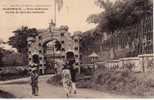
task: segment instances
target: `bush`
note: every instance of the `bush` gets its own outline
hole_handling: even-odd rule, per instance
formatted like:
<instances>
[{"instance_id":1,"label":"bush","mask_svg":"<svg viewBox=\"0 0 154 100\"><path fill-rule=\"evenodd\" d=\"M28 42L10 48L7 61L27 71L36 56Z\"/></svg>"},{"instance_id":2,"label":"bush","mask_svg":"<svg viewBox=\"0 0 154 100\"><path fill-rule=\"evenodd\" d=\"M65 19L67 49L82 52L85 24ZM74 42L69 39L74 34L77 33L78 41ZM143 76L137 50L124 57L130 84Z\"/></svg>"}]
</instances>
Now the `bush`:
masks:
<instances>
[{"instance_id":1,"label":"bush","mask_svg":"<svg viewBox=\"0 0 154 100\"><path fill-rule=\"evenodd\" d=\"M21 66L17 67L5 67L1 68L0 75L0 80L6 80L20 78L29 76L28 75L28 71L25 67Z\"/></svg>"},{"instance_id":2,"label":"bush","mask_svg":"<svg viewBox=\"0 0 154 100\"><path fill-rule=\"evenodd\" d=\"M14 52L4 55L4 57L2 59L3 65L6 66L19 66L23 64L22 59L20 54Z\"/></svg>"},{"instance_id":3,"label":"bush","mask_svg":"<svg viewBox=\"0 0 154 100\"><path fill-rule=\"evenodd\" d=\"M150 91L151 89L154 85L154 79L148 78L149 76L149 74L140 73L130 72L130 70L125 71L121 72L115 71L108 71L103 68L99 67L95 72L93 78L92 76L91 82L93 82L93 86L92 88L102 91L102 90L104 91L105 90L114 92L119 93L130 95L141 96L154 96L154 93ZM143 78L138 78L141 77Z\"/></svg>"}]
</instances>

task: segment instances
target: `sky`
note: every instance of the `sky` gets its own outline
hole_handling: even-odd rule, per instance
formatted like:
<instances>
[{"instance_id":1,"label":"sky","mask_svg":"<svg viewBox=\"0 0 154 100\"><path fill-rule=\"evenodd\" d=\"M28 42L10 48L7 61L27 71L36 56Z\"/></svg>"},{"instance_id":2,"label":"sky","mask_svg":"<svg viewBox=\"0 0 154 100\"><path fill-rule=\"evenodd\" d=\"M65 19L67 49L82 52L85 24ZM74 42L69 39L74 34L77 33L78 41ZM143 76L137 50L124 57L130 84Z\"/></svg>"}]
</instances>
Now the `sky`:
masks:
<instances>
[{"instance_id":1,"label":"sky","mask_svg":"<svg viewBox=\"0 0 154 100\"><path fill-rule=\"evenodd\" d=\"M34 27L38 29L44 29L48 28L48 25L51 19L53 19L54 13L54 0L4 0L0 1L0 39L2 39L5 41L7 41L9 37L13 35L12 31L16 30L18 28L22 25L30 27ZM57 26L63 25L67 25L69 26L69 30L70 32L81 31L83 32L90 29L95 27L95 25L93 24L89 24L86 22L86 18L91 14L93 14L101 12L101 9L94 4L94 1L96 0L62 0L64 1L64 5L61 11L59 12L57 12ZM5 8L10 7L10 5L47 5L48 9L44 14L12 14L4 13L6 12L2 9Z\"/></svg>"},{"instance_id":2,"label":"sky","mask_svg":"<svg viewBox=\"0 0 154 100\"><path fill-rule=\"evenodd\" d=\"M4 41L8 41L9 37L15 35L11 32L22 26L27 26L31 28L43 29L47 29L49 27L49 23L54 17L54 0L1 0L0 3L0 39ZM86 18L90 15L92 14L96 14L102 11L102 9L101 9L94 4L95 0L63 0L64 4L63 7L60 12L57 12L57 26L64 25L68 25L69 27L69 32L74 33L72 32L79 31L83 32L93 28L97 25L93 24L89 24L86 22ZM12 6L16 6L16 4L19 8L19 6L23 8L26 7L21 5L30 5L35 6L37 5L42 6L42 5L48 8L43 14L9 14L4 12L7 11L3 9L8 8ZM12 49L12 47L7 45L3 45L2 47L6 49Z\"/></svg>"}]
</instances>

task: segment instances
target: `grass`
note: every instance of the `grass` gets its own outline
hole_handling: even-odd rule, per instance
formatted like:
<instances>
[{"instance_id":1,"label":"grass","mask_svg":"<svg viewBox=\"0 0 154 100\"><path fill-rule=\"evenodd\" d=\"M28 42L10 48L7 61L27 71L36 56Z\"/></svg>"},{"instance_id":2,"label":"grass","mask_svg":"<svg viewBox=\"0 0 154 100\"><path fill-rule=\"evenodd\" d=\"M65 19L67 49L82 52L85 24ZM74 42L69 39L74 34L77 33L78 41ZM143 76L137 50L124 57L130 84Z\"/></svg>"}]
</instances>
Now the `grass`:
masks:
<instances>
[{"instance_id":1,"label":"grass","mask_svg":"<svg viewBox=\"0 0 154 100\"><path fill-rule=\"evenodd\" d=\"M150 72L142 73L143 72L138 73L127 71L120 72L116 71L108 71L103 68L98 68L94 74L94 75L90 81L89 82L92 88L102 91L106 90L111 92L115 92L119 94L123 94L136 96L143 97L154 97L154 76L153 78L154 72Z\"/></svg>"}]
</instances>

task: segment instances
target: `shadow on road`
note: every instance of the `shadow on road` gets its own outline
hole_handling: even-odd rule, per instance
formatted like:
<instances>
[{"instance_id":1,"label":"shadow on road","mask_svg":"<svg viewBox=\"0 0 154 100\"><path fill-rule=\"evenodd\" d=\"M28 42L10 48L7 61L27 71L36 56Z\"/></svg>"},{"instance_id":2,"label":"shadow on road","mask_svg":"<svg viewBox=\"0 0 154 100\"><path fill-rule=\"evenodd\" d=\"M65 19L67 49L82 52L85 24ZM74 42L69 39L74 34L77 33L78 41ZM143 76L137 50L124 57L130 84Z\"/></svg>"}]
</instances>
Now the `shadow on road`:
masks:
<instances>
[{"instance_id":1,"label":"shadow on road","mask_svg":"<svg viewBox=\"0 0 154 100\"><path fill-rule=\"evenodd\" d=\"M0 98L17 98L15 96L7 92L3 91L0 90Z\"/></svg>"}]
</instances>

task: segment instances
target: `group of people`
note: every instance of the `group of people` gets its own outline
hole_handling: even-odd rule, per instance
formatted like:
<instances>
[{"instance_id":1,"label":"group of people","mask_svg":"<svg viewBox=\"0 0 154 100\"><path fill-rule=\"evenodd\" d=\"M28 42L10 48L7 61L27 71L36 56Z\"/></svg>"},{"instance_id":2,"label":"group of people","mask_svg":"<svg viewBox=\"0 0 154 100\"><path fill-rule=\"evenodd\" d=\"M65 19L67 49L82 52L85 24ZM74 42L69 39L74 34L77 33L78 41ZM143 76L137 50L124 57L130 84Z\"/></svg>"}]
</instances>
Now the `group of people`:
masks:
<instances>
[{"instance_id":1,"label":"group of people","mask_svg":"<svg viewBox=\"0 0 154 100\"><path fill-rule=\"evenodd\" d=\"M79 73L80 73L80 71L78 63L75 63L77 62L73 59L74 60L69 60L65 61L64 65L63 66L62 70L68 69L70 72L71 76L72 86L75 90L74 92L76 95L77 90L76 92L76 86L75 81L76 83L76 74ZM37 96L38 96L38 92L39 88L38 85L39 71L38 69L39 65L35 64L35 67L34 65L30 73L31 79L32 94L32 95Z\"/></svg>"}]
</instances>

